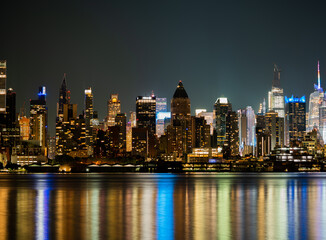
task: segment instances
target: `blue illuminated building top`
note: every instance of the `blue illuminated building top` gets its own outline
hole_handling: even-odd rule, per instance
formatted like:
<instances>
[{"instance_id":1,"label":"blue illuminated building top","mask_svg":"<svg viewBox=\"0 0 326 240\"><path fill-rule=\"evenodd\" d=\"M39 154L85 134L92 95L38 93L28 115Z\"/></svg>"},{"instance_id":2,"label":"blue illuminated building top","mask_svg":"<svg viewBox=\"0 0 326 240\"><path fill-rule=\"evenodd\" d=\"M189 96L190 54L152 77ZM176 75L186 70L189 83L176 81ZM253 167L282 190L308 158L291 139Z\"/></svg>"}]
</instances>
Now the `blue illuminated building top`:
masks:
<instances>
[{"instance_id":1,"label":"blue illuminated building top","mask_svg":"<svg viewBox=\"0 0 326 240\"><path fill-rule=\"evenodd\" d=\"M300 97L302 98L294 97L293 96L293 95L289 98L285 96L285 103L305 103L306 101L305 96Z\"/></svg>"}]
</instances>

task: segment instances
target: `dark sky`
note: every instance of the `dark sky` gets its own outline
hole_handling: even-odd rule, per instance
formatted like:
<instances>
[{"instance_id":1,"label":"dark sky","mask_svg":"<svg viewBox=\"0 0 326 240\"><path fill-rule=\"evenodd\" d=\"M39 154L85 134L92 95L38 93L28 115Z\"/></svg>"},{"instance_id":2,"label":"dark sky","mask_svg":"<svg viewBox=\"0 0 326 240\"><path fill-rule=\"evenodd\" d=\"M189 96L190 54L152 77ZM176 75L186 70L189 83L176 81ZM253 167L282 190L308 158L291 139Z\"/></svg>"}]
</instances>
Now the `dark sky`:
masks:
<instances>
[{"instance_id":1,"label":"dark sky","mask_svg":"<svg viewBox=\"0 0 326 240\"><path fill-rule=\"evenodd\" d=\"M0 59L8 59L8 87L13 87L17 94L17 108L22 107L24 100L28 109L29 99L37 98L38 86L45 85L48 91L49 125L52 136L54 132L56 105L63 74L67 72L67 83L72 95L72 103L77 103L79 113L83 108L83 90L89 86L93 87L95 110L99 110L100 118L106 116L106 103L111 93L119 93L122 104L122 111L127 112L135 109L135 98L139 95L148 95L153 91L159 97L166 97L170 100L179 80L182 80L190 98L193 112L197 108L206 108L211 111L216 98L224 96L229 98L235 109L250 105L256 110L271 87L273 75L273 63L277 63L282 69L281 82L286 94L307 95L313 91L313 84L317 78L316 68L318 58L320 61L322 86L325 86L326 70L326 20L325 7L321 1L197 1L127 1L123 0L115 1L61 1L38 0L34 1L9 1L1 3L1 14Z\"/></svg>"}]
</instances>

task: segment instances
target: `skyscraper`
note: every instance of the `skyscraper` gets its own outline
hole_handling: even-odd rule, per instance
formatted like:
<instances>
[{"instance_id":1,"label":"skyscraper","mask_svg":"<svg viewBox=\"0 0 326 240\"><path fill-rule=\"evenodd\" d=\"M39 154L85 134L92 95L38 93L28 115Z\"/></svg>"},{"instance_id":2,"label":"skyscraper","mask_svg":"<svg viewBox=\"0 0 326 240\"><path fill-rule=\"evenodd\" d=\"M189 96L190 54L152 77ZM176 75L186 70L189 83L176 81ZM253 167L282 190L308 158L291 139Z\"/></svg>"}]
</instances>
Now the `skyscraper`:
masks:
<instances>
[{"instance_id":1,"label":"skyscraper","mask_svg":"<svg viewBox=\"0 0 326 240\"><path fill-rule=\"evenodd\" d=\"M226 140L225 138L223 149L224 157L228 158L233 156L237 156L239 153L239 136L238 121L238 117L236 112L234 111L228 111L227 115L226 116Z\"/></svg>"},{"instance_id":2,"label":"skyscraper","mask_svg":"<svg viewBox=\"0 0 326 240\"><path fill-rule=\"evenodd\" d=\"M217 99L214 106L215 114L216 127L217 137L217 145L222 147L223 146L226 139L226 117L229 111L232 111L232 106L228 99L224 97L222 97Z\"/></svg>"},{"instance_id":3,"label":"skyscraper","mask_svg":"<svg viewBox=\"0 0 326 240\"><path fill-rule=\"evenodd\" d=\"M274 65L274 76L272 84L272 88L270 92L269 90L268 97L269 111L274 111L278 113L278 116L284 118L285 114L284 107L284 97L283 88L281 88L280 81L280 75L281 71L277 65L275 63Z\"/></svg>"},{"instance_id":4,"label":"skyscraper","mask_svg":"<svg viewBox=\"0 0 326 240\"><path fill-rule=\"evenodd\" d=\"M167 112L167 99L165 98L156 98L156 111L157 113L162 112Z\"/></svg>"},{"instance_id":5,"label":"skyscraper","mask_svg":"<svg viewBox=\"0 0 326 240\"><path fill-rule=\"evenodd\" d=\"M138 96L136 99L136 123L138 128L148 128L149 130L149 134L154 135L155 135L156 131L156 97L154 96L148 97Z\"/></svg>"},{"instance_id":6,"label":"skyscraper","mask_svg":"<svg viewBox=\"0 0 326 240\"><path fill-rule=\"evenodd\" d=\"M46 88L43 86L39 88L38 99L36 100L31 100L30 103L30 136L31 140L35 140L39 142L39 144L42 148L46 148L47 146L47 117L46 96Z\"/></svg>"},{"instance_id":7,"label":"skyscraper","mask_svg":"<svg viewBox=\"0 0 326 240\"><path fill-rule=\"evenodd\" d=\"M317 72L318 77L317 84L314 84L314 88L315 90L314 92L310 94L309 103L308 126L307 131L311 131L314 128L319 128L319 108L322 104L324 93L322 87L321 89L320 77L320 73L319 62L318 60L317 70L318 74Z\"/></svg>"},{"instance_id":8,"label":"skyscraper","mask_svg":"<svg viewBox=\"0 0 326 240\"><path fill-rule=\"evenodd\" d=\"M0 114L5 114L6 110L6 87L7 71L6 60L0 60Z\"/></svg>"},{"instance_id":9,"label":"skyscraper","mask_svg":"<svg viewBox=\"0 0 326 240\"><path fill-rule=\"evenodd\" d=\"M168 138L167 153L172 154L177 157L181 157L185 154L191 152L192 148L192 134L191 117L190 100L181 80L180 80L176 90L175 91L173 97L171 101L171 125L168 126L167 131Z\"/></svg>"},{"instance_id":10,"label":"skyscraper","mask_svg":"<svg viewBox=\"0 0 326 240\"><path fill-rule=\"evenodd\" d=\"M122 113L118 113L115 120L116 121L116 125L119 129L119 139L118 144L119 152L124 153L126 152L126 114Z\"/></svg>"},{"instance_id":11,"label":"skyscraper","mask_svg":"<svg viewBox=\"0 0 326 240\"><path fill-rule=\"evenodd\" d=\"M255 119L256 117L253 109L251 106L247 106L246 109L242 109L238 110L239 131L240 149L240 153L241 155L252 154L254 153L256 144L256 140L255 135L256 137L255 124Z\"/></svg>"},{"instance_id":12,"label":"skyscraper","mask_svg":"<svg viewBox=\"0 0 326 240\"><path fill-rule=\"evenodd\" d=\"M89 88L85 90L85 119L86 133L86 137L85 142L87 147L91 147L93 143L93 132L92 134L93 128L92 124L93 112L93 97L92 90L93 89Z\"/></svg>"},{"instance_id":13,"label":"skyscraper","mask_svg":"<svg viewBox=\"0 0 326 240\"><path fill-rule=\"evenodd\" d=\"M306 119L306 105L305 96L301 97L302 98L293 97L293 94L292 97L288 98L289 97L285 97L286 108L285 127L286 132L285 137L286 135L286 141L285 141L287 145L294 141L303 140L303 139L306 129L305 123Z\"/></svg>"},{"instance_id":14,"label":"skyscraper","mask_svg":"<svg viewBox=\"0 0 326 240\"><path fill-rule=\"evenodd\" d=\"M121 113L121 105L120 101L118 97L118 94L111 94L110 98L108 101L107 121L107 126L113 126L116 124L115 119L117 115Z\"/></svg>"},{"instance_id":15,"label":"skyscraper","mask_svg":"<svg viewBox=\"0 0 326 240\"><path fill-rule=\"evenodd\" d=\"M64 75L61 86L59 92L59 100L57 106L57 121L62 121L63 115L63 105L65 104L69 104L69 95L67 89L66 78L66 74L64 74Z\"/></svg>"},{"instance_id":16,"label":"skyscraper","mask_svg":"<svg viewBox=\"0 0 326 240\"><path fill-rule=\"evenodd\" d=\"M16 126L17 122L16 115L16 94L11 87L7 90L6 101L6 117L7 127L12 127Z\"/></svg>"},{"instance_id":17,"label":"skyscraper","mask_svg":"<svg viewBox=\"0 0 326 240\"><path fill-rule=\"evenodd\" d=\"M268 131L270 133L271 137L271 150L273 150L276 146L283 147L284 145L284 118L278 117L278 113L273 111L269 111L271 112L267 112L265 116L265 123L266 131Z\"/></svg>"}]
</instances>

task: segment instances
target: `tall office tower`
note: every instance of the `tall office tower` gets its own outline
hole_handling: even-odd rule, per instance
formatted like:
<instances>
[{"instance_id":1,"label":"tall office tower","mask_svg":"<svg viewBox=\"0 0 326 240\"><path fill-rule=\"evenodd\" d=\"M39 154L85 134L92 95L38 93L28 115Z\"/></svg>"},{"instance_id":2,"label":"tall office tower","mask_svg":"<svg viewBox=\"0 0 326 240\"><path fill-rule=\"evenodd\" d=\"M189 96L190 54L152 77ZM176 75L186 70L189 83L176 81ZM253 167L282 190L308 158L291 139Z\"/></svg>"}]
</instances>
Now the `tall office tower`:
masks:
<instances>
[{"instance_id":1,"label":"tall office tower","mask_svg":"<svg viewBox=\"0 0 326 240\"><path fill-rule=\"evenodd\" d=\"M184 88L182 81L179 81L179 83L171 101L171 125L168 126L167 130L168 138L168 142L167 151L168 153L178 157L183 157L185 153L190 153L192 149L192 136L191 117L190 100L187 93Z\"/></svg>"},{"instance_id":2,"label":"tall office tower","mask_svg":"<svg viewBox=\"0 0 326 240\"><path fill-rule=\"evenodd\" d=\"M17 125L16 106L16 94L13 90L12 88L9 88L7 92L6 99L6 117L7 127L11 128L16 126Z\"/></svg>"},{"instance_id":3,"label":"tall office tower","mask_svg":"<svg viewBox=\"0 0 326 240\"><path fill-rule=\"evenodd\" d=\"M129 120L126 125L126 150L127 152L131 152L132 150L132 130L131 123Z\"/></svg>"},{"instance_id":4,"label":"tall office tower","mask_svg":"<svg viewBox=\"0 0 326 240\"><path fill-rule=\"evenodd\" d=\"M284 118L278 117L278 113L273 111L269 111L271 112L267 112L265 116L265 120L266 130L270 133L271 137L271 150L273 150L276 146L283 147L284 145Z\"/></svg>"},{"instance_id":5,"label":"tall office tower","mask_svg":"<svg viewBox=\"0 0 326 240\"><path fill-rule=\"evenodd\" d=\"M3 116L6 112L6 85L7 73L6 60L0 60L0 114L3 114Z\"/></svg>"},{"instance_id":6,"label":"tall office tower","mask_svg":"<svg viewBox=\"0 0 326 240\"><path fill-rule=\"evenodd\" d=\"M251 106L247 106L246 109L242 109L238 110L239 133L239 147L240 155L253 154L255 151L256 142L255 119L255 114L253 109Z\"/></svg>"},{"instance_id":7,"label":"tall office tower","mask_svg":"<svg viewBox=\"0 0 326 240\"><path fill-rule=\"evenodd\" d=\"M242 156L249 153L246 151L247 141L247 121L246 110L244 109L240 109L237 111L238 115L238 120L239 138L239 151L241 156Z\"/></svg>"},{"instance_id":8,"label":"tall office tower","mask_svg":"<svg viewBox=\"0 0 326 240\"><path fill-rule=\"evenodd\" d=\"M319 108L319 130L320 134L322 137L324 142L326 142L326 99L324 96L321 104Z\"/></svg>"},{"instance_id":9,"label":"tall office tower","mask_svg":"<svg viewBox=\"0 0 326 240\"><path fill-rule=\"evenodd\" d=\"M149 130L149 134L153 135L154 136L156 132L156 97L154 96L148 97L138 96L136 100L136 123L138 128L148 128Z\"/></svg>"},{"instance_id":10,"label":"tall office tower","mask_svg":"<svg viewBox=\"0 0 326 240\"><path fill-rule=\"evenodd\" d=\"M251 106L247 106L246 108L247 126L247 143L249 147L250 145L251 153L254 153L254 149L256 145L255 132L255 114L253 109Z\"/></svg>"},{"instance_id":11,"label":"tall office tower","mask_svg":"<svg viewBox=\"0 0 326 240\"><path fill-rule=\"evenodd\" d=\"M156 115L156 135L159 137L165 134L165 131L167 127L167 123L169 123L171 118L171 112L158 112Z\"/></svg>"},{"instance_id":12,"label":"tall office tower","mask_svg":"<svg viewBox=\"0 0 326 240\"><path fill-rule=\"evenodd\" d=\"M265 116L257 114L256 117L256 128L255 126L256 134L256 143L255 156L258 157L263 156L270 153L271 149L271 136L269 132L267 131L266 126Z\"/></svg>"},{"instance_id":13,"label":"tall office tower","mask_svg":"<svg viewBox=\"0 0 326 240\"><path fill-rule=\"evenodd\" d=\"M57 104L57 121L62 121L63 115L63 105L65 104L69 104L69 94L67 90L66 78L66 74L64 74L64 75L61 86L59 92L59 100Z\"/></svg>"},{"instance_id":14,"label":"tall office tower","mask_svg":"<svg viewBox=\"0 0 326 240\"><path fill-rule=\"evenodd\" d=\"M131 110L130 114L129 121L131 125L131 127L136 127L137 126L136 119L136 112L132 112Z\"/></svg>"},{"instance_id":15,"label":"tall office tower","mask_svg":"<svg viewBox=\"0 0 326 240\"><path fill-rule=\"evenodd\" d=\"M224 97L222 97L217 99L214 106L215 114L216 127L217 137L217 145L221 147L223 146L226 139L226 117L229 111L232 111L232 106L228 99Z\"/></svg>"},{"instance_id":16,"label":"tall office tower","mask_svg":"<svg viewBox=\"0 0 326 240\"><path fill-rule=\"evenodd\" d=\"M119 151L119 152L124 153L126 152L126 114L122 113L118 113L120 114L117 114L116 119L115 118L116 125L119 129L118 145Z\"/></svg>"},{"instance_id":17,"label":"tall office tower","mask_svg":"<svg viewBox=\"0 0 326 240\"><path fill-rule=\"evenodd\" d=\"M162 112L167 112L167 99L165 98L156 98L156 111L157 113Z\"/></svg>"},{"instance_id":18,"label":"tall office tower","mask_svg":"<svg viewBox=\"0 0 326 240\"><path fill-rule=\"evenodd\" d=\"M239 133L238 124L239 126L237 113L234 111L228 111L227 115L226 116L226 137L224 143L224 150L223 148L224 153L224 157L228 158L233 156L237 156L239 153Z\"/></svg>"},{"instance_id":19,"label":"tall office tower","mask_svg":"<svg viewBox=\"0 0 326 240\"><path fill-rule=\"evenodd\" d=\"M285 114L284 107L284 99L283 88L281 88L280 81L280 75L281 71L275 63L274 65L274 77L271 91L268 92L268 99L269 107L269 111L274 111L278 113L278 116L284 118Z\"/></svg>"},{"instance_id":20,"label":"tall office tower","mask_svg":"<svg viewBox=\"0 0 326 240\"><path fill-rule=\"evenodd\" d=\"M118 97L118 94L111 94L110 98L108 101L107 121L107 126L114 126L115 124L115 119L117 115L121 113L121 105L120 101Z\"/></svg>"},{"instance_id":21,"label":"tall office tower","mask_svg":"<svg viewBox=\"0 0 326 240\"><path fill-rule=\"evenodd\" d=\"M214 119L214 113L212 112L207 112L207 110L205 109L197 109L195 111L196 113L196 117L204 117L204 118L209 126L210 126L210 134L213 135L214 128L215 124Z\"/></svg>"},{"instance_id":22,"label":"tall office tower","mask_svg":"<svg viewBox=\"0 0 326 240\"><path fill-rule=\"evenodd\" d=\"M20 130L20 136L21 140L25 141L29 140L30 134L30 119L28 118L24 115L20 115L18 119Z\"/></svg>"},{"instance_id":23,"label":"tall office tower","mask_svg":"<svg viewBox=\"0 0 326 240\"><path fill-rule=\"evenodd\" d=\"M43 86L39 88L38 99L36 100L30 100L30 139L38 141L40 146L43 148L47 148L47 117L46 96L46 88Z\"/></svg>"},{"instance_id":24,"label":"tall office tower","mask_svg":"<svg viewBox=\"0 0 326 240\"><path fill-rule=\"evenodd\" d=\"M297 98L292 96L291 98L285 97L286 108L285 127L285 132L286 130L285 136L286 140L285 141L286 145L288 145L293 142L300 140L303 140L304 134L305 136L306 126L305 124L306 120L306 103L305 96L300 97L302 98Z\"/></svg>"},{"instance_id":25,"label":"tall office tower","mask_svg":"<svg viewBox=\"0 0 326 240\"><path fill-rule=\"evenodd\" d=\"M207 123L204 117L191 117L192 123L192 130L193 128L192 134L193 134L192 139L193 143L192 146L194 148L206 148L210 147L210 127Z\"/></svg>"},{"instance_id":26,"label":"tall office tower","mask_svg":"<svg viewBox=\"0 0 326 240\"><path fill-rule=\"evenodd\" d=\"M318 73L317 72L318 77L317 84L314 84L314 88L315 90L314 92L310 94L309 105L308 125L307 131L312 131L314 127L315 128L319 128L319 108L322 104L324 95L324 92L322 88L321 89L320 79L320 75L319 60L318 63L317 69Z\"/></svg>"},{"instance_id":27,"label":"tall office tower","mask_svg":"<svg viewBox=\"0 0 326 240\"><path fill-rule=\"evenodd\" d=\"M91 88L89 88L85 90L85 119L86 133L86 137L85 142L87 147L91 147L93 143L93 128L92 124L93 112L93 96Z\"/></svg>"},{"instance_id":28,"label":"tall office tower","mask_svg":"<svg viewBox=\"0 0 326 240\"><path fill-rule=\"evenodd\" d=\"M260 104L259 109L257 114L260 115L265 115L266 113L266 101L264 97L264 101L261 103Z\"/></svg>"},{"instance_id":29,"label":"tall office tower","mask_svg":"<svg viewBox=\"0 0 326 240\"><path fill-rule=\"evenodd\" d=\"M148 157L146 156L148 156L149 149L148 148L148 128L144 128L134 127L132 129L132 154L136 156Z\"/></svg>"}]
</instances>

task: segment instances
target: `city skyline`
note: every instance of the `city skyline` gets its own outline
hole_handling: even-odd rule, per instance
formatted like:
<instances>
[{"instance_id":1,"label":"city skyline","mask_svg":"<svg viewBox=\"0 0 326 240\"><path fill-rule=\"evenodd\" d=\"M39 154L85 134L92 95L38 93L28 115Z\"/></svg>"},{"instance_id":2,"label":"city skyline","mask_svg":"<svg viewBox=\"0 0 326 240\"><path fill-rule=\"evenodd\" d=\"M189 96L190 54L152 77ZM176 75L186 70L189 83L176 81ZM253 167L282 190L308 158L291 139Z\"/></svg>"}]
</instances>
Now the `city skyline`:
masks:
<instances>
[{"instance_id":1,"label":"city skyline","mask_svg":"<svg viewBox=\"0 0 326 240\"><path fill-rule=\"evenodd\" d=\"M84 93L85 89L92 88L92 92L94 93L93 86L90 86L84 89L76 99L71 99L70 95L77 95L73 93L74 87L69 85L69 81L66 79L68 78L65 72L60 82L64 81L67 91L69 88L69 98L73 104L77 104L77 115L82 114L85 109L85 104ZM110 99L114 93L110 93L105 103L99 104L95 104L97 98L101 98L101 96L94 94L94 111L99 112L99 121L106 121L107 111L107 103ZM48 107L54 104L48 102L48 94L49 90L47 87L46 97L47 101L48 113L48 124L50 137L55 135L55 117L51 118L53 111L57 112L57 105L54 110ZM257 99L256 103L252 105L247 104L245 100L240 104L236 102L232 102L231 98L222 94L219 95L225 97L236 107L233 108L237 110L251 106L256 113L260 112L259 111L259 106L263 99ZM196 108L191 103L191 115L196 115L194 110L202 108L206 109L209 111L213 111L215 101L220 97L216 97L216 98L209 106L205 106L199 102L195 104L202 107ZM121 104L121 112L127 113L136 111L136 99L138 95L135 95L133 104L135 105L132 108L132 103L128 103L129 106L127 107ZM151 93L143 96L150 96L154 94L157 97L162 97L166 98L168 102L167 109L170 110L170 102L172 98L172 90L171 92L171 96L163 96L159 95L152 90L151 89ZM319 59L318 61L318 70L316 70L316 79L312 84L318 83L318 86L321 85L320 80ZM24 102L20 107L17 101L17 113L19 113L22 107L25 105L25 112L29 112L28 109L28 102ZM37 87L32 95L30 99L36 98L38 94ZM58 97L60 93L61 84L57 89ZM101 106L100 109L104 108L104 112L97 109L96 106ZM273 84L273 80L270 80L270 89ZM10 88L8 85L8 72L7 74L7 82L6 86ZM308 96L314 91L312 90L308 94L302 96ZM286 93L292 90L287 89L284 89ZM122 111L127 108L131 109L128 111ZM268 98L268 91L265 95L267 96L265 99ZM245 106L239 109L237 106ZM281 87L282 85L282 78L283 74L281 77ZM19 99L19 92L16 97ZM80 105L80 98L83 101ZM299 96L299 94L294 94L294 96ZM58 100L56 100L56 104L58 104ZM13 91L17 92L14 88ZM8 67L8 61L7 63L7 69ZM305 90L308 92L310 90ZM272 72L272 66L271 69ZM286 94L283 95L286 96Z\"/></svg>"},{"instance_id":2,"label":"city skyline","mask_svg":"<svg viewBox=\"0 0 326 240\"><path fill-rule=\"evenodd\" d=\"M323 30L324 15L320 4L298 2L294 5L288 2L275 2L265 5L258 1L249 3L208 1L200 4L192 1L145 3L122 3L118 1L100 2L96 4L58 1L54 4L38 1L31 3L21 3L18 8L11 2L4 3L4 12L1 16L4 34L0 41L2 48L0 59L7 59L8 67L7 86L13 88L17 93L17 110L30 99L34 99L35 87L47 86L50 130L53 134L56 104L63 73L67 72L67 82L72 101L78 105L78 113L82 110L84 88L92 87L94 94L94 107L99 113L100 120L105 117L106 103L111 93L119 93L123 113L134 110L134 100L137 95L149 96L153 90L157 96L171 98L176 82L181 79L186 84L188 93L192 100L192 109L203 108L212 109L216 99L225 95L233 104L235 109L245 108L248 104L256 110L270 88L273 77L270 66L276 62L282 69L282 86L285 95L295 94L308 96L313 90L313 85L316 81L316 62L320 59L321 83L323 87L326 66L325 53L326 34ZM243 88L250 93L244 95ZM247 100L242 106L244 96Z\"/></svg>"}]
</instances>

